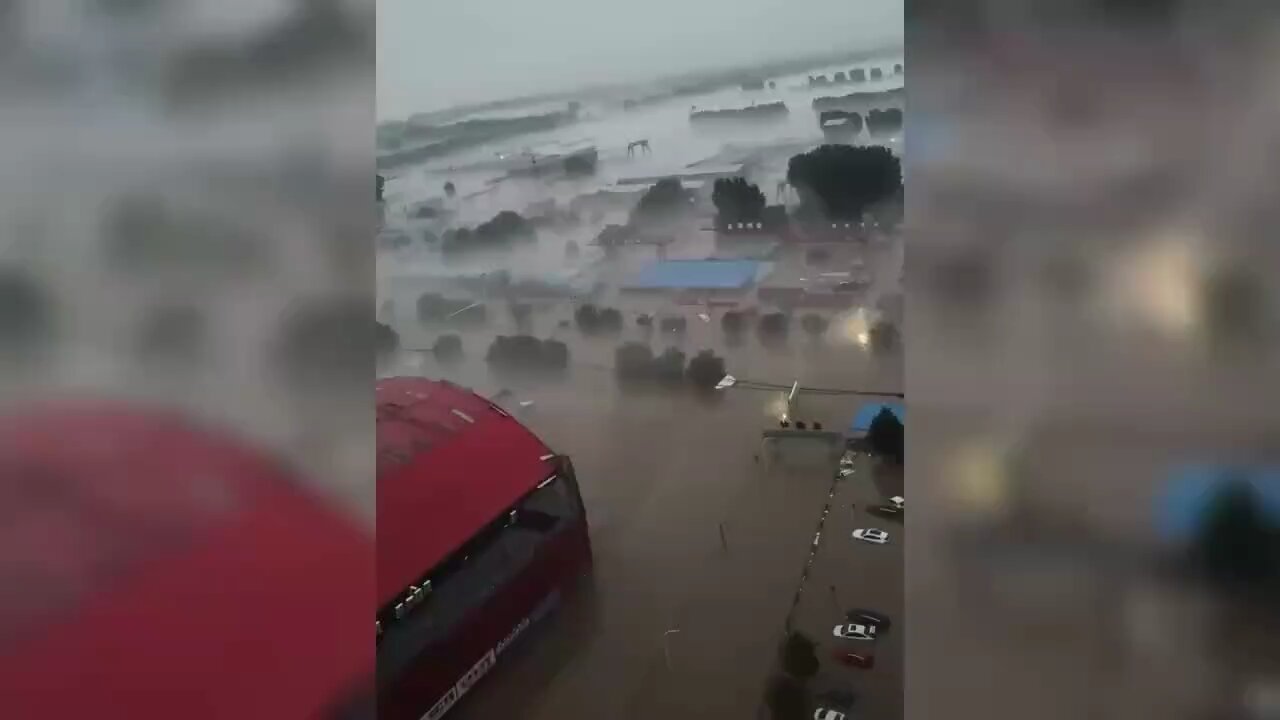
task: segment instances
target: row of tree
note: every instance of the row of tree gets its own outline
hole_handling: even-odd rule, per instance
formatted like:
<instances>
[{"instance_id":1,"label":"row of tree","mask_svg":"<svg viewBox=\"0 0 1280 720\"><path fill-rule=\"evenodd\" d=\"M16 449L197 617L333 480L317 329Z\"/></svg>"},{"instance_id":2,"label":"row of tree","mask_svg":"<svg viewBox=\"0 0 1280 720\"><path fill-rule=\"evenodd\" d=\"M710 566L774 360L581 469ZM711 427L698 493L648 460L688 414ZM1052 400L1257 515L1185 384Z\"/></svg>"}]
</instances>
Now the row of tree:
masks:
<instances>
[{"instance_id":1,"label":"row of tree","mask_svg":"<svg viewBox=\"0 0 1280 720\"><path fill-rule=\"evenodd\" d=\"M575 309L574 316L575 323L580 331L587 335L610 334L621 332L624 324L622 312L614 308L596 306L588 303L582 305Z\"/></svg>"},{"instance_id":2,"label":"row of tree","mask_svg":"<svg viewBox=\"0 0 1280 720\"><path fill-rule=\"evenodd\" d=\"M788 163L787 180L801 196L801 217L840 220L861 220L865 213L882 205L901 202L903 183L900 159L885 147L829 144L792 157ZM758 222L766 218L768 208L766 196L758 186L741 177L718 179L713 186L712 200L716 208L718 225L740 222ZM901 128L902 114L899 109L881 111L873 110L867 117L868 126L873 132ZM657 197L668 197L675 192L670 185ZM646 197L658 189L657 184Z\"/></svg>"},{"instance_id":3,"label":"row of tree","mask_svg":"<svg viewBox=\"0 0 1280 720\"><path fill-rule=\"evenodd\" d=\"M669 348L656 356L647 343L629 342L618 347L615 353L615 371L619 380L628 383L658 383L672 385L687 382L698 389L711 390L726 375L724 359L705 349L686 362L686 354L676 348Z\"/></svg>"},{"instance_id":4,"label":"row of tree","mask_svg":"<svg viewBox=\"0 0 1280 720\"><path fill-rule=\"evenodd\" d=\"M480 326L487 322L488 311L485 305L464 299L450 299L436 293L424 293L417 301L417 318L424 325ZM792 326L792 316L783 312L771 312L758 315L752 311L729 310L721 316L720 325L726 336L736 339L745 334L754 318L757 336L768 341L786 340ZM574 324L585 336L616 335L623 331L625 324L624 314L619 309L586 303L574 310ZM900 333L892 323L882 319L872 324L868 331L868 341L873 350L889 350L900 342ZM800 317L799 323L802 330L809 335L818 336L826 332L830 323L829 319L819 313L806 313ZM527 303L512 302L509 308L518 329L525 330L531 325L532 306ZM657 328L664 333L681 334L687 330L687 318L679 315L657 319ZM642 313L635 320L636 325L644 329L653 329L656 318Z\"/></svg>"},{"instance_id":5,"label":"row of tree","mask_svg":"<svg viewBox=\"0 0 1280 720\"><path fill-rule=\"evenodd\" d=\"M568 368L570 357L568 346L564 342L554 339L542 339L529 335L518 335L514 336L499 336L494 339L486 354L486 363L501 369L520 370L549 373L563 372Z\"/></svg>"},{"instance_id":6,"label":"row of tree","mask_svg":"<svg viewBox=\"0 0 1280 720\"><path fill-rule=\"evenodd\" d=\"M401 348L401 341L398 333L386 323L379 321L375 324L374 340L375 356L379 366L395 355ZM455 334L442 334L436 340L431 351L437 359L443 362L453 362L463 357L463 345L460 337Z\"/></svg>"},{"instance_id":7,"label":"row of tree","mask_svg":"<svg viewBox=\"0 0 1280 720\"><path fill-rule=\"evenodd\" d=\"M489 220L472 229L464 227L452 229L444 233L441 244L442 253L457 254L480 250L506 249L518 243L537 241L537 233L533 224L517 212L506 210L499 213Z\"/></svg>"}]
</instances>

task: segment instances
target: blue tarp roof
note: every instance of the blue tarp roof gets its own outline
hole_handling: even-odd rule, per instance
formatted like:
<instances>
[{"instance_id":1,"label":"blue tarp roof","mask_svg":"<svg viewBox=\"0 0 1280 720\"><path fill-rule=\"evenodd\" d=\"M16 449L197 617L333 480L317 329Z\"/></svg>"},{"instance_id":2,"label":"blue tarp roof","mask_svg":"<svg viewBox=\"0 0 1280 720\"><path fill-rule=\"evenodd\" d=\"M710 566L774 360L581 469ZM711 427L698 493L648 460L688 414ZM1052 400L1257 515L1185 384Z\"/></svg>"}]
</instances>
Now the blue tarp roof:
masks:
<instances>
[{"instance_id":1,"label":"blue tarp roof","mask_svg":"<svg viewBox=\"0 0 1280 720\"><path fill-rule=\"evenodd\" d=\"M1158 532L1164 540L1176 543L1184 542L1194 537L1204 519L1204 512L1218 489L1227 481L1236 478L1249 482L1257 492L1264 513L1280 522L1280 467L1258 468L1232 472L1233 468L1225 465L1200 464L1179 467L1174 471L1165 491L1156 497L1155 520Z\"/></svg>"},{"instance_id":2,"label":"blue tarp roof","mask_svg":"<svg viewBox=\"0 0 1280 720\"><path fill-rule=\"evenodd\" d=\"M868 431L874 418L883 409L888 408L905 426L905 409L900 403L870 403L860 408L850 425L849 433L864 433Z\"/></svg>"},{"instance_id":3,"label":"blue tarp roof","mask_svg":"<svg viewBox=\"0 0 1280 720\"><path fill-rule=\"evenodd\" d=\"M759 270L759 262L747 260L673 260L654 263L637 274L627 286L633 289L736 289L746 287L756 280Z\"/></svg>"}]
</instances>

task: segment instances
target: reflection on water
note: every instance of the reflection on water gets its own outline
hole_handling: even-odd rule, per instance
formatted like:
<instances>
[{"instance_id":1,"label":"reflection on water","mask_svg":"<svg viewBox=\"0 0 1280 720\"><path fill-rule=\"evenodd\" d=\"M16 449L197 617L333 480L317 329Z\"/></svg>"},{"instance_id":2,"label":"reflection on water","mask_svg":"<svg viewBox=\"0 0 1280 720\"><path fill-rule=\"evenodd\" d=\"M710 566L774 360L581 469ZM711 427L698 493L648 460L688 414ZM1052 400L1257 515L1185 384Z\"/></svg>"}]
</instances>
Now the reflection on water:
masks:
<instances>
[{"instance_id":1,"label":"reflection on water","mask_svg":"<svg viewBox=\"0 0 1280 720\"><path fill-rule=\"evenodd\" d=\"M853 344L866 349L870 343L870 332L872 321L866 308L858 307L836 316L832 321L830 336L833 341L845 344Z\"/></svg>"}]
</instances>

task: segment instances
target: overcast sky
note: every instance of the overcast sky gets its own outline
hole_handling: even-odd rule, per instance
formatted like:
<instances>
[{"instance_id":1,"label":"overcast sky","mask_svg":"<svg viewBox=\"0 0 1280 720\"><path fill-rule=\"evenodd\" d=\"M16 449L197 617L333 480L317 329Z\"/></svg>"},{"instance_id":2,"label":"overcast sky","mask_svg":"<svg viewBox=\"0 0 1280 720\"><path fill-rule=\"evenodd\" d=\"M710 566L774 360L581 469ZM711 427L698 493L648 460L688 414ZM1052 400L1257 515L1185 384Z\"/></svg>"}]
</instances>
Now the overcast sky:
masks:
<instances>
[{"instance_id":1,"label":"overcast sky","mask_svg":"<svg viewBox=\"0 0 1280 720\"><path fill-rule=\"evenodd\" d=\"M529 0L377 0L377 82L379 119L390 119L464 103L605 82L640 80L677 71L840 50L853 51L902 41L904 0Z\"/></svg>"}]
</instances>

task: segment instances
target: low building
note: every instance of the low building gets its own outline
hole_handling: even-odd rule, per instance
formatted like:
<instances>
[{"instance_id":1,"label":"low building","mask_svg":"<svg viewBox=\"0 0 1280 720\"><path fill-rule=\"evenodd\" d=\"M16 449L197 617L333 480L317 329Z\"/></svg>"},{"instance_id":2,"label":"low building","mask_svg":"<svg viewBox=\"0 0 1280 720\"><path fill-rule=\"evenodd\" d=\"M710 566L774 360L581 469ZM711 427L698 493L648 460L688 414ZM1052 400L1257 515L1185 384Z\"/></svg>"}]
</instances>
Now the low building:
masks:
<instances>
[{"instance_id":1,"label":"low building","mask_svg":"<svg viewBox=\"0 0 1280 720\"><path fill-rule=\"evenodd\" d=\"M642 270L623 286L624 290L636 292L653 292L674 291L693 292L709 297L739 296L754 287L763 270L763 264L752 260L669 260L653 263Z\"/></svg>"}]
</instances>

